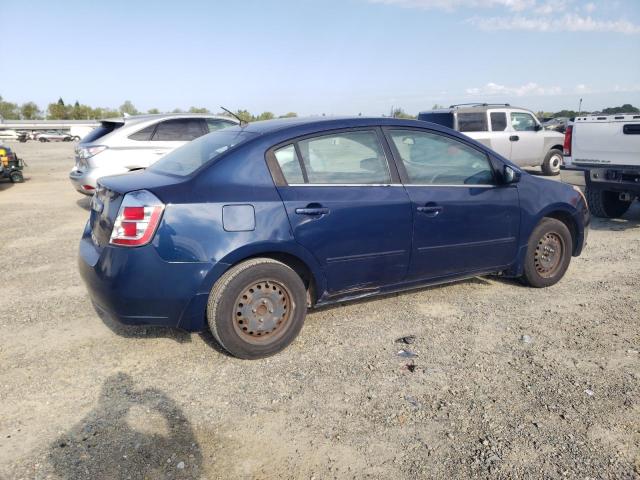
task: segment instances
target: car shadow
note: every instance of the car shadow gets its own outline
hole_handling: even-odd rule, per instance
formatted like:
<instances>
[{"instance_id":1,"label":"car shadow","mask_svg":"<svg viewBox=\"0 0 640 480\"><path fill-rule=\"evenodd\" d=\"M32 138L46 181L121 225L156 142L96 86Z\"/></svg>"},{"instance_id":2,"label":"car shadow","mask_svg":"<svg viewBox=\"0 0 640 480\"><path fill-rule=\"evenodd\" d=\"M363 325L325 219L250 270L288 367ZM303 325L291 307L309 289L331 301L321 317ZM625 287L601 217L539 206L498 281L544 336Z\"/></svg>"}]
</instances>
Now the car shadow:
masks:
<instances>
[{"instance_id":1,"label":"car shadow","mask_svg":"<svg viewBox=\"0 0 640 480\"><path fill-rule=\"evenodd\" d=\"M144 339L167 338L175 341L179 343L188 343L192 341L192 333L177 328L156 326L148 326L142 325L138 326L122 324L100 309L94 306L94 309L98 316L111 331L117 335L125 338Z\"/></svg>"},{"instance_id":2,"label":"car shadow","mask_svg":"<svg viewBox=\"0 0 640 480\"><path fill-rule=\"evenodd\" d=\"M593 230L604 231L622 231L636 228L640 228L640 201L634 201L627 212L620 218L608 219L596 217L592 217L591 227Z\"/></svg>"},{"instance_id":3,"label":"car shadow","mask_svg":"<svg viewBox=\"0 0 640 480\"><path fill-rule=\"evenodd\" d=\"M76 203L79 207L87 211L91 211L91 198L93 197L83 195L83 198L77 199Z\"/></svg>"},{"instance_id":4,"label":"car shadow","mask_svg":"<svg viewBox=\"0 0 640 480\"><path fill-rule=\"evenodd\" d=\"M108 377L103 384L96 406L79 422L53 442L49 447L48 458L56 475L65 479L107 479L162 478L193 479L202 478L202 454L190 423L177 403L162 391L155 388L138 389L128 374L120 372Z\"/></svg>"}]
</instances>

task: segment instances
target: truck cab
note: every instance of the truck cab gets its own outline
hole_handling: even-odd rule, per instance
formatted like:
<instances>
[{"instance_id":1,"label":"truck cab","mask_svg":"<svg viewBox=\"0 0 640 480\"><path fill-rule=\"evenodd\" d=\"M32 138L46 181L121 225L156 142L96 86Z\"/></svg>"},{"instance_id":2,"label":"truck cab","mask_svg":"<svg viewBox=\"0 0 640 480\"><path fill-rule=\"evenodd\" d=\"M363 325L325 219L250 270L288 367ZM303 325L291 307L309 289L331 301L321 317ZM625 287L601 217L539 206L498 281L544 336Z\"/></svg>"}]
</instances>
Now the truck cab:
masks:
<instances>
[{"instance_id":1,"label":"truck cab","mask_svg":"<svg viewBox=\"0 0 640 480\"><path fill-rule=\"evenodd\" d=\"M447 109L443 109L420 112L418 120L426 121L443 125L463 133L485 145L516 164L523 167L540 166L546 175L559 175L562 159L563 134L545 129L532 111L522 108L514 107L508 104L483 104L452 105Z\"/></svg>"}]
</instances>

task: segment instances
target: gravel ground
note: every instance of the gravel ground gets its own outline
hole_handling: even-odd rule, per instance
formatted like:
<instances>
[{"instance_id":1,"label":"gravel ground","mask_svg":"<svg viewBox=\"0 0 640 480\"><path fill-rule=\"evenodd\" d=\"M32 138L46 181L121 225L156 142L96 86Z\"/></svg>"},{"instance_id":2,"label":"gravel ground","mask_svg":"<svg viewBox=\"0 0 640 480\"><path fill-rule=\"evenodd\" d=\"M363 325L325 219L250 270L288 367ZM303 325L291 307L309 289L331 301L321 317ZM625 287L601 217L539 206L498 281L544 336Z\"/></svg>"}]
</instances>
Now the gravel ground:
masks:
<instances>
[{"instance_id":1,"label":"gravel ground","mask_svg":"<svg viewBox=\"0 0 640 480\"><path fill-rule=\"evenodd\" d=\"M103 322L94 312L76 269L78 239L88 215L88 201L73 190L66 177L72 165L72 144L27 144L14 147L29 165L25 184L0 183L0 243L3 252L0 281L0 478L396 478L639 478L640 466L640 207L636 204L623 220L594 222L584 255L573 259L566 277L555 288L528 289L514 282L482 278L311 312L299 337L285 352L265 360L241 361L217 352L210 336L160 329L128 328ZM410 346L394 342L405 334L417 337ZM399 357L401 348L417 354L413 359Z\"/></svg>"}]
</instances>

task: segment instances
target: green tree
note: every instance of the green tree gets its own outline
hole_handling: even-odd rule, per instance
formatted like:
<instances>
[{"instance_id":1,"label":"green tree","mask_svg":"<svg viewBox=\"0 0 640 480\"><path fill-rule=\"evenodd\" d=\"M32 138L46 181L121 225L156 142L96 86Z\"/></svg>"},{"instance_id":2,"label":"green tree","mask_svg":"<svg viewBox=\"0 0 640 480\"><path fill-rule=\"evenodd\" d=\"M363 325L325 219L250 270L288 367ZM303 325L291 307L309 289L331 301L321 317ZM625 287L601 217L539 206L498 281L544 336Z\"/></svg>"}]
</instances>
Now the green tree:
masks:
<instances>
[{"instance_id":1,"label":"green tree","mask_svg":"<svg viewBox=\"0 0 640 480\"><path fill-rule=\"evenodd\" d=\"M279 118L291 118L299 116L294 112L289 112L283 115L280 115Z\"/></svg>"},{"instance_id":2,"label":"green tree","mask_svg":"<svg viewBox=\"0 0 640 480\"><path fill-rule=\"evenodd\" d=\"M206 108L202 107L202 108L191 106L188 111L190 113L204 114L208 114L211 112Z\"/></svg>"},{"instance_id":3,"label":"green tree","mask_svg":"<svg viewBox=\"0 0 640 480\"><path fill-rule=\"evenodd\" d=\"M160 113L159 109L155 108L152 108L147 111L148 114L158 114Z\"/></svg>"},{"instance_id":4,"label":"green tree","mask_svg":"<svg viewBox=\"0 0 640 480\"><path fill-rule=\"evenodd\" d=\"M630 104L625 104L619 107L611 107L603 109L601 113L611 115L611 114L632 113L640 113L639 109Z\"/></svg>"},{"instance_id":5,"label":"green tree","mask_svg":"<svg viewBox=\"0 0 640 480\"><path fill-rule=\"evenodd\" d=\"M259 121L262 120L270 120L275 118L275 115L271 112L267 112L263 112L254 119Z\"/></svg>"},{"instance_id":6,"label":"green tree","mask_svg":"<svg viewBox=\"0 0 640 480\"><path fill-rule=\"evenodd\" d=\"M446 108L444 106L437 103L435 103L432 108L434 110Z\"/></svg>"},{"instance_id":7,"label":"green tree","mask_svg":"<svg viewBox=\"0 0 640 480\"><path fill-rule=\"evenodd\" d=\"M71 109L66 106L62 98L58 98L60 99L55 103L50 103L47 109L49 118L58 120L65 119L69 119L71 116Z\"/></svg>"},{"instance_id":8,"label":"green tree","mask_svg":"<svg viewBox=\"0 0 640 480\"><path fill-rule=\"evenodd\" d=\"M21 118L27 120L35 120L41 118L40 114L40 110L37 104L33 102L26 102L21 105L20 110Z\"/></svg>"},{"instance_id":9,"label":"green tree","mask_svg":"<svg viewBox=\"0 0 640 480\"><path fill-rule=\"evenodd\" d=\"M406 113L402 108L395 108L393 111L392 116L393 118L408 119L415 119L416 117Z\"/></svg>"},{"instance_id":10,"label":"green tree","mask_svg":"<svg viewBox=\"0 0 640 480\"><path fill-rule=\"evenodd\" d=\"M179 108L175 108L171 113L184 113L184 111L183 110Z\"/></svg>"},{"instance_id":11,"label":"green tree","mask_svg":"<svg viewBox=\"0 0 640 480\"><path fill-rule=\"evenodd\" d=\"M247 123L253 121L254 119L253 115L248 111L246 110L236 110L235 115L239 117L242 121L247 122Z\"/></svg>"},{"instance_id":12,"label":"green tree","mask_svg":"<svg viewBox=\"0 0 640 480\"><path fill-rule=\"evenodd\" d=\"M7 102L3 100L2 96L0 96L0 117L4 119L11 120L20 119L20 110L17 104L11 102Z\"/></svg>"},{"instance_id":13,"label":"green tree","mask_svg":"<svg viewBox=\"0 0 640 480\"><path fill-rule=\"evenodd\" d=\"M139 115L140 113L133 104L130 100L126 100L119 108L119 110L122 114L135 115Z\"/></svg>"}]
</instances>

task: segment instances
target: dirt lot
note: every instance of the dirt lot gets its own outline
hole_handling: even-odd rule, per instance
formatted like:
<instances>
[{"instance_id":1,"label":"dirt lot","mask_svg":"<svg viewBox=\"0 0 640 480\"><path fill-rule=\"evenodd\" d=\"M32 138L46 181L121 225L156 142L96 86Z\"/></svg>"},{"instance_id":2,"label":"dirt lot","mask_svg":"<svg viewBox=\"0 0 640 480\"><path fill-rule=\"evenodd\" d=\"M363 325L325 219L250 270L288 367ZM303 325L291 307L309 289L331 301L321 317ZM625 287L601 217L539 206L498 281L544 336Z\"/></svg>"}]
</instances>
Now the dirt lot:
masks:
<instances>
[{"instance_id":1,"label":"dirt lot","mask_svg":"<svg viewBox=\"0 0 640 480\"><path fill-rule=\"evenodd\" d=\"M29 162L26 184L0 183L0 478L472 478L639 478L640 466L640 210L637 204L622 221L594 221L585 255L574 259L564 280L552 289L532 290L513 282L481 278L311 313L299 338L284 353L262 361L241 361L217 352L209 336L107 324L94 313L76 268L78 239L88 215L88 200L73 191L66 177L72 163L72 144L16 144L16 150ZM396 353L404 347L393 340L415 334L415 344L403 346L417 354L414 368Z\"/></svg>"}]
</instances>

